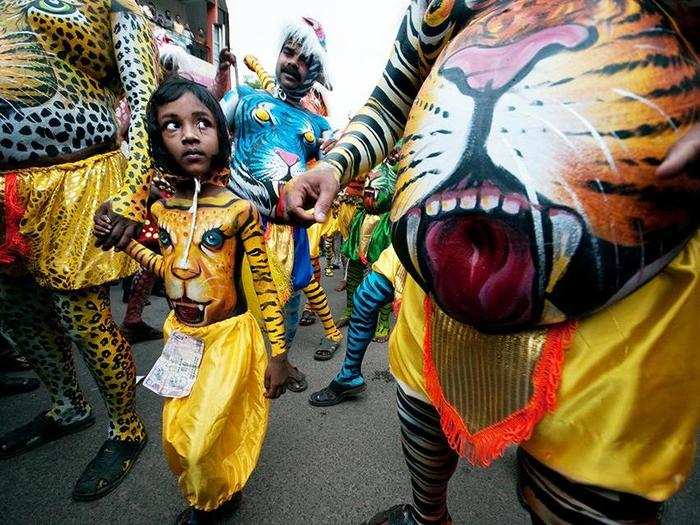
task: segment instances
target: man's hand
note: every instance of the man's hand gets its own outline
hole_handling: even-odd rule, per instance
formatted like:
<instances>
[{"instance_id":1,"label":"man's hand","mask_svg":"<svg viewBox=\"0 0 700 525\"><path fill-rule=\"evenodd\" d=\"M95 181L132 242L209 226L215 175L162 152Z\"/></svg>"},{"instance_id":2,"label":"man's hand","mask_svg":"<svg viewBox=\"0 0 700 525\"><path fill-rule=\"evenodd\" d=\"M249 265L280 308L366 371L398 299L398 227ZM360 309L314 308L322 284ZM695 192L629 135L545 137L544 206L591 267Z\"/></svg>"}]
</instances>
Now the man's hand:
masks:
<instances>
[{"instance_id":1,"label":"man's hand","mask_svg":"<svg viewBox=\"0 0 700 525\"><path fill-rule=\"evenodd\" d=\"M286 391L286 384L289 374L288 370L286 354L274 357L270 360L265 372L264 384L265 388L264 398L275 399L281 396Z\"/></svg>"},{"instance_id":2,"label":"man's hand","mask_svg":"<svg viewBox=\"0 0 700 525\"><path fill-rule=\"evenodd\" d=\"M689 129L685 136L676 142L670 149L661 165L657 168L656 173L658 177L670 177L685 172L689 173L692 172L697 173L700 168L700 124L696 124Z\"/></svg>"},{"instance_id":3,"label":"man's hand","mask_svg":"<svg viewBox=\"0 0 700 525\"><path fill-rule=\"evenodd\" d=\"M288 222L308 226L316 222L322 223L326 221L332 203L339 190L340 186L336 176L336 172L331 165L321 161L304 174L294 178L286 186L284 197L284 215L282 219ZM313 212L306 211L313 207Z\"/></svg>"},{"instance_id":4,"label":"man's hand","mask_svg":"<svg viewBox=\"0 0 700 525\"><path fill-rule=\"evenodd\" d=\"M141 224L126 218L113 212L111 208L111 202L107 201L100 206L94 215L95 227L94 232L97 238L94 246L101 247L105 252L115 247L117 251L123 251L131 240L138 236ZM108 224L111 228L108 233L109 226L100 228L100 225L104 226Z\"/></svg>"},{"instance_id":5,"label":"man's hand","mask_svg":"<svg viewBox=\"0 0 700 525\"><path fill-rule=\"evenodd\" d=\"M337 139L335 138L330 138L323 140L323 141L320 146L320 150L324 155L328 153L335 145L337 143Z\"/></svg>"},{"instance_id":6,"label":"man's hand","mask_svg":"<svg viewBox=\"0 0 700 525\"><path fill-rule=\"evenodd\" d=\"M229 48L225 48L221 50L219 57L219 70L227 70L231 67L235 68L237 64L235 56Z\"/></svg>"}]
</instances>

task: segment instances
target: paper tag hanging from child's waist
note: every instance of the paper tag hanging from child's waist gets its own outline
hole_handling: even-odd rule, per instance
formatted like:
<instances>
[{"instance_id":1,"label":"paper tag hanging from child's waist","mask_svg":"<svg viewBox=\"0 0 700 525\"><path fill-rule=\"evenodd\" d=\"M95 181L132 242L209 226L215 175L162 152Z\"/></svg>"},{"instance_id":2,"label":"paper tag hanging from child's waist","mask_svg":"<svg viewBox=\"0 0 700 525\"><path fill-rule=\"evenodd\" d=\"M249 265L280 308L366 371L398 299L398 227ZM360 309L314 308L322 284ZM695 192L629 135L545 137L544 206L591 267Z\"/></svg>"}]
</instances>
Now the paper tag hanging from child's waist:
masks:
<instances>
[{"instance_id":1,"label":"paper tag hanging from child's waist","mask_svg":"<svg viewBox=\"0 0 700 525\"><path fill-rule=\"evenodd\" d=\"M157 394L164 397L179 398L188 396L196 379L204 348L204 341L174 330L170 335L160 356L144 380L143 385Z\"/></svg>"}]
</instances>

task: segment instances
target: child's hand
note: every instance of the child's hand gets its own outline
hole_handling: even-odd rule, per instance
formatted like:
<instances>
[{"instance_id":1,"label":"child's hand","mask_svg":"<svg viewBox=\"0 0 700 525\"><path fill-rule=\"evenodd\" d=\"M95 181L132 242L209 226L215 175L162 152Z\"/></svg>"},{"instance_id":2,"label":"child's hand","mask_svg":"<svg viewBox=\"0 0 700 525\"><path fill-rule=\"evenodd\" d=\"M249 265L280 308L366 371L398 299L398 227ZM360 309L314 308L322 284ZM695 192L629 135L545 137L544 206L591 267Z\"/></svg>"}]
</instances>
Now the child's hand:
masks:
<instances>
[{"instance_id":1,"label":"child's hand","mask_svg":"<svg viewBox=\"0 0 700 525\"><path fill-rule=\"evenodd\" d=\"M112 232L113 225L108 215L104 214L96 214L94 217L94 225L93 234L99 238L108 236Z\"/></svg>"},{"instance_id":2,"label":"child's hand","mask_svg":"<svg viewBox=\"0 0 700 525\"><path fill-rule=\"evenodd\" d=\"M268 364L265 374L264 385L266 390L263 396L269 399L275 399L281 396L286 391L286 383L289 375L287 363L286 354L280 355L282 356L273 357Z\"/></svg>"}]
</instances>

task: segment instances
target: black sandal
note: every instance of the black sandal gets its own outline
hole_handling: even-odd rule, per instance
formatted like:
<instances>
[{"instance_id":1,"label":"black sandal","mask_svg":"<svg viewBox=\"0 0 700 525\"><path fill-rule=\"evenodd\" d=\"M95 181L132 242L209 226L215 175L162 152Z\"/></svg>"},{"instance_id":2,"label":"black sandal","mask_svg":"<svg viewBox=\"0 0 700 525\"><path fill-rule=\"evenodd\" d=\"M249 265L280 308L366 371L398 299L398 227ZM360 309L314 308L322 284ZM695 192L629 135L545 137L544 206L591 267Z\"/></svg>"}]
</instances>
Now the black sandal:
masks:
<instances>
[{"instance_id":1,"label":"black sandal","mask_svg":"<svg viewBox=\"0 0 700 525\"><path fill-rule=\"evenodd\" d=\"M316 316L313 311L304 309L302 313L299 323L300 326L306 326L313 325L316 321Z\"/></svg>"},{"instance_id":2,"label":"black sandal","mask_svg":"<svg viewBox=\"0 0 700 525\"><path fill-rule=\"evenodd\" d=\"M33 391L39 388L42 384L36 379L19 377L19 378L2 375L0 375L0 397L16 395Z\"/></svg>"},{"instance_id":3,"label":"black sandal","mask_svg":"<svg viewBox=\"0 0 700 525\"><path fill-rule=\"evenodd\" d=\"M382 511L374 515L370 520L363 523L362 525L417 525L412 513L412 506L408 504L401 504Z\"/></svg>"},{"instance_id":4,"label":"black sandal","mask_svg":"<svg viewBox=\"0 0 700 525\"><path fill-rule=\"evenodd\" d=\"M91 501L101 498L116 489L133 467L136 461L147 442L147 435L141 441L126 441L115 439L107 439L91 462L87 466L76 483L72 495L73 501Z\"/></svg>"},{"instance_id":5,"label":"black sandal","mask_svg":"<svg viewBox=\"0 0 700 525\"><path fill-rule=\"evenodd\" d=\"M329 386L319 391L312 393L309 399L309 403L313 406L322 407L334 406L365 391L367 387L364 383L355 387L346 387L334 380L329 385Z\"/></svg>"},{"instance_id":6,"label":"black sandal","mask_svg":"<svg viewBox=\"0 0 700 525\"><path fill-rule=\"evenodd\" d=\"M40 446L68 435L85 429L95 424L95 417L91 414L84 419L67 425L60 425L44 413L42 413L26 424L0 437L0 459L5 459L22 454Z\"/></svg>"},{"instance_id":7,"label":"black sandal","mask_svg":"<svg viewBox=\"0 0 700 525\"><path fill-rule=\"evenodd\" d=\"M313 358L318 361L326 361L331 359L340 346L342 341L335 342L325 337L320 343L320 347L315 352Z\"/></svg>"},{"instance_id":8,"label":"black sandal","mask_svg":"<svg viewBox=\"0 0 700 525\"><path fill-rule=\"evenodd\" d=\"M287 389L293 392L297 393L305 391L308 387L306 377L303 373L299 371L297 367L290 366L290 373L288 378L286 384Z\"/></svg>"},{"instance_id":9,"label":"black sandal","mask_svg":"<svg viewBox=\"0 0 700 525\"><path fill-rule=\"evenodd\" d=\"M175 521L175 525L207 525L222 522L240 507L242 499L242 492L238 491L228 501L218 508L212 511L203 511L191 506L183 510L177 517Z\"/></svg>"},{"instance_id":10,"label":"black sandal","mask_svg":"<svg viewBox=\"0 0 700 525\"><path fill-rule=\"evenodd\" d=\"M18 372L31 370L31 367L26 358L15 353L10 349L4 348L0 348L0 371L7 372ZM0 346L2 346L1 342Z\"/></svg>"}]
</instances>

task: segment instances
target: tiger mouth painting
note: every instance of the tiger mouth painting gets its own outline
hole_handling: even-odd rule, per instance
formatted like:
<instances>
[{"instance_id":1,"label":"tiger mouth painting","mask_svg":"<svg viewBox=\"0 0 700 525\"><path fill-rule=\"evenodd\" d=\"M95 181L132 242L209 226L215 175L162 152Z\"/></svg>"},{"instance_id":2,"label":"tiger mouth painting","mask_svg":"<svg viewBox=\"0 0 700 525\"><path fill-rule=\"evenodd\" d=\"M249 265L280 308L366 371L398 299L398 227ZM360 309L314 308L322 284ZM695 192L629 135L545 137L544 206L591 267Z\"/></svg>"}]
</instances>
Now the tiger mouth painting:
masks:
<instances>
[{"instance_id":1,"label":"tiger mouth painting","mask_svg":"<svg viewBox=\"0 0 700 525\"><path fill-rule=\"evenodd\" d=\"M550 324L590 313L630 293L652 277L676 254L698 222L692 204L700 188L696 177L684 176L672 182L655 179L655 169L678 134L696 119L691 102L672 100L670 96L656 96L696 72L692 61L675 60L675 70L658 57L639 67L633 63L636 56L647 57L652 38L661 39L668 55L689 52L675 39L667 20L659 13L645 13L639 2L598 2L578 11L571 6L590 2L563 2L562 13L517 13L520 2L511 2L507 17L499 8L474 21L445 49L414 103L404 137L396 196L392 205L393 243L407 270L443 312L456 320L488 332L512 331L539 324ZM488 32L493 28L502 35L498 39Z\"/></svg>"}]
</instances>

